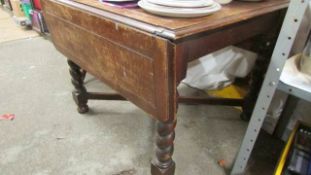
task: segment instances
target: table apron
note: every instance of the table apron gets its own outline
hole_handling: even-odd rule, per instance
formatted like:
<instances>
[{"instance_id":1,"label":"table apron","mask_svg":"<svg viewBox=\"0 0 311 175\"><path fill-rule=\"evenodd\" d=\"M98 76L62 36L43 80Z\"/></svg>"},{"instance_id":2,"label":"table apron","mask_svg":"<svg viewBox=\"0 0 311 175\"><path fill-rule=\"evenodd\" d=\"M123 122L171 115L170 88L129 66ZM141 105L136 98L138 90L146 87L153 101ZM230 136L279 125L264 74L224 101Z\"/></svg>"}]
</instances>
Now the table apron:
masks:
<instances>
[{"instance_id":1,"label":"table apron","mask_svg":"<svg viewBox=\"0 0 311 175\"><path fill-rule=\"evenodd\" d=\"M180 81L185 77L187 67L187 63L191 61L218 50L230 45L234 45L249 39L260 34L268 33L279 26L277 22L280 17L280 12L279 11L272 13L268 14L255 18L245 21L220 29L203 33L192 37L177 41L175 44L175 49L177 72L177 80Z\"/></svg>"},{"instance_id":2,"label":"table apron","mask_svg":"<svg viewBox=\"0 0 311 175\"><path fill-rule=\"evenodd\" d=\"M61 5L57 6L59 13L51 12L50 0L45 0L43 4L45 18L54 44L58 50L82 68L104 82L123 96L154 117L162 121L175 120L176 102L176 90L175 86L173 46L168 40L129 28L121 25L119 26L108 24L91 28L84 24L84 12ZM107 22L106 20L96 16L85 15L86 17L98 23ZM72 16L72 14L81 15L81 20ZM71 17L65 15L69 10ZM96 30L100 27L106 30ZM121 34L126 30L127 34Z\"/></svg>"}]
</instances>

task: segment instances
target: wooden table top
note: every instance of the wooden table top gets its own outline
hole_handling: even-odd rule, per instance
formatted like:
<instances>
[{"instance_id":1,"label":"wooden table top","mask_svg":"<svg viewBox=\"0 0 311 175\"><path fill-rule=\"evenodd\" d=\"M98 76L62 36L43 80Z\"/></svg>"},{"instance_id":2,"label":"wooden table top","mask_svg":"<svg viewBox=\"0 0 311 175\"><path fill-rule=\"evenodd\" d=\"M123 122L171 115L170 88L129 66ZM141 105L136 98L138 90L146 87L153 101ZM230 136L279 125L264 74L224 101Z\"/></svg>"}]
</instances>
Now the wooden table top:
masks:
<instances>
[{"instance_id":1,"label":"wooden table top","mask_svg":"<svg viewBox=\"0 0 311 175\"><path fill-rule=\"evenodd\" d=\"M177 39L202 32L216 29L239 22L240 22L265 14L288 7L289 0L268 0L260 2L246 2L234 1L228 5L224 5L221 10L212 15L194 18L174 18L157 16L146 12L140 8L128 9L108 6L96 0L75 0L71 1L65 0L57 0L57 1L72 5L87 10L91 10L91 11L130 26L171 39Z\"/></svg>"}]
</instances>

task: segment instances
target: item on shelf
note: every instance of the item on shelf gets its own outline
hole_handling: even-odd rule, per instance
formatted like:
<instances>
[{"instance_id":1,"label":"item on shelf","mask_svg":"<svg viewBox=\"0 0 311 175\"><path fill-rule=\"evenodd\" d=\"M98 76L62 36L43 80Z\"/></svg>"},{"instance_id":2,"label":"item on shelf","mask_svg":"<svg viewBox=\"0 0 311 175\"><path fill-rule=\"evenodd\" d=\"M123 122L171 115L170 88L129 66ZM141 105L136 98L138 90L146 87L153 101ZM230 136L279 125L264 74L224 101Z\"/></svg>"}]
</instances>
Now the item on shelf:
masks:
<instances>
[{"instance_id":1,"label":"item on shelf","mask_svg":"<svg viewBox=\"0 0 311 175\"><path fill-rule=\"evenodd\" d=\"M21 7L21 2L18 0L11 0L12 7L13 9L13 13L15 17L25 17L25 15L22 8Z\"/></svg>"},{"instance_id":2,"label":"item on shelf","mask_svg":"<svg viewBox=\"0 0 311 175\"><path fill-rule=\"evenodd\" d=\"M34 9L41 10L42 9L41 5L40 0L32 0Z\"/></svg>"},{"instance_id":3,"label":"item on shelf","mask_svg":"<svg viewBox=\"0 0 311 175\"><path fill-rule=\"evenodd\" d=\"M42 11L37 10L33 10L31 14L32 20L32 27L35 31L39 32L44 33L48 32L46 25L44 21L43 16L41 12Z\"/></svg>"},{"instance_id":4,"label":"item on shelf","mask_svg":"<svg viewBox=\"0 0 311 175\"><path fill-rule=\"evenodd\" d=\"M105 2L118 3L127 2L138 1L136 0L101 0L101 2Z\"/></svg>"},{"instance_id":5,"label":"item on shelf","mask_svg":"<svg viewBox=\"0 0 311 175\"><path fill-rule=\"evenodd\" d=\"M13 16L13 19L18 25L23 26L31 26L31 22L28 18L24 17L19 17Z\"/></svg>"},{"instance_id":6,"label":"item on shelf","mask_svg":"<svg viewBox=\"0 0 311 175\"><path fill-rule=\"evenodd\" d=\"M218 3L224 5L224 4L228 4L233 1L231 0L214 0Z\"/></svg>"},{"instance_id":7,"label":"item on shelf","mask_svg":"<svg viewBox=\"0 0 311 175\"><path fill-rule=\"evenodd\" d=\"M299 70L299 64L301 56L301 54L297 54L287 59L280 77L280 80L284 83L294 87L298 88L307 92L311 92L311 76L307 74L303 73Z\"/></svg>"},{"instance_id":8,"label":"item on shelf","mask_svg":"<svg viewBox=\"0 0 311 175\"><path fill-rule=\"evenodd\" d=\"M155 0L142 0L138 2L138 6L139 6L146 11L150 13L162 16L173 17L186 18L199 17L209 15L214 13L220 10L221 9L221 5L220 4L210 0L182 0L184 1L176 0L157 0L154 4Z\"/></svg>"},{"instance_id":9,"label":"item on shelf","mask_svg":"<svg viewBox=\"0 0 311 175\"><path fill-rule=\"evenodd\" d=\"M31 20L31 16L30 15L32 8L31 4L29 0L23 0L21 1L22 3L22 8L26 17L30 20Z\"/></svg>"},{"instance_id":10,"label":"item on shelf","mask_svg":"<svg viewBox=\"0 0 311 175\"><path fill-rule=\"evenodd\" d=\"M137 4L137 0L101 0L99 1L106 5L115 7L124 8L134 8L138 6Z\"/></svg>"},{"instance_id":11,"label":"item on shelf","mask_svg":"<svg viewBox=\"0 0 311 175\"><path fill-rule=\"evenodd\" d=\"M32 9L30 4L28 3L22 4L24 3L19 0L11 0L11 2L13 9L13 19L18 25L23 26L31 26L31 23L30 16L27 17L26 14L26 12L30 12L31 8Z\"/></svg>"},{"instance_id":12,"label":"item on shelf","mask_svg":"<svg viewBox=\"0 0 311 175\"><path fill-rule=\"evenodd\" d=\"M311 151L310 152L311 140L311 132L310 128L302 127L298 129L296 134L295 139L292 150L292 153L287 170L291 173L303 175L307 175L308 171L308 167L310 163L311 159L310 157Z\"/></svg>"},{"instance_id":13,"label":"item on shelf","mask_svg":"<svg viewBox=\"0 0 311 175\"><path fill-rule=\"evenodd\" d=\"M279 161L275 174L276 175L286 174L287 175L310 175L311 166L311 132L311 128L305 124L299 122L293 130L290 137L287 142Z\"/></svg>"},{"instance_id":14,"label":"item on shelf","mask_svg":"<svg viewBox=\"0 0 311 175\"><path fill-rule=\"evenodd\" d=\"M39 13L39 17L41 24L41 30L42 28L41 32L44 33L48 33L49 32L46 24L43 16L42 12Z\"/></svg>"},{"instance_id":15,"label":"item on shelf","mask_svg":"<svg viewBox=\"0 0 311 175\"><path fill-rule=\"evenodd\" d=\"M187 0L147 0L151 3L158 5L172 7L178 7L193 8L208 7L213 5L214 3L214 1L212 0L196 0L189 3L191 1Z\"/></svg>"},{"instance_id":16,"label":"item on shelf","mask_svg":"<svg viewBox=\"0 0 311 175\"><path fill-rule=\"evenodd\" d=\"M41 28L39 16L39 12L37 10L33 10L31 14L31 16L32 22L31 20L32 25L32 29L38 32L41 32Z\"/></svg>"},{"instance_id":17,"label":"item on shelf","mask_svg":"<svg viewBox=\"0 0 311 175\"><path fill-rule=\"evenodd\" d=\"M291 173L302 175L307 175L309 162L310 162L310 156L309 154L302 151L296 148L293 148L292 154L290 160L289 159L289 164L287 168L287 170Z\"/></svg>"}]
</instances>

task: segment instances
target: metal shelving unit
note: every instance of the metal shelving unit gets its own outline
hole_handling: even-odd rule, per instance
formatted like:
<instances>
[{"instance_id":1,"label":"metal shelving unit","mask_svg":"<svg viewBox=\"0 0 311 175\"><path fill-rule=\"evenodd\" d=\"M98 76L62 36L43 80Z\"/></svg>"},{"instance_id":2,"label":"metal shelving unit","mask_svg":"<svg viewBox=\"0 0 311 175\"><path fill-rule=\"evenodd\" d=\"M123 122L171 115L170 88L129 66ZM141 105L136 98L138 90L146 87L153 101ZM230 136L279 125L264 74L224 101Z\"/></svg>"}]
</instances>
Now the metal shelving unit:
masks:
<instances>
[{"instance_id":1,"label":"metal shelving unit","mask_svg":"<svg viewBox=\"0 0 311 175\"><path fill-rule=\"evenodd\" d=\"M296 87L294 87L288 84L286 84L282 82L279 83L277 88L282 91L290 95L292 95L305 100L311 102L311 92L308 92L303 90Z\"/></svg>"},{"instance_id":2,"label":"metal shelving unit","mask_svg":"<svg viewBox=\"0 0 311 175\"><path fill-rule=\"evenodd\" d=\"M240 175L244 174L245 168L261 128L273 96L278 85L280 76L286 60L288 57L298 30L299 28L305 12L310 0L291 0L276 44L274 49L268 69L261 89L252 115L240 148L238 153L232 170L230 175Z\"/></svg>"}]
</instances>

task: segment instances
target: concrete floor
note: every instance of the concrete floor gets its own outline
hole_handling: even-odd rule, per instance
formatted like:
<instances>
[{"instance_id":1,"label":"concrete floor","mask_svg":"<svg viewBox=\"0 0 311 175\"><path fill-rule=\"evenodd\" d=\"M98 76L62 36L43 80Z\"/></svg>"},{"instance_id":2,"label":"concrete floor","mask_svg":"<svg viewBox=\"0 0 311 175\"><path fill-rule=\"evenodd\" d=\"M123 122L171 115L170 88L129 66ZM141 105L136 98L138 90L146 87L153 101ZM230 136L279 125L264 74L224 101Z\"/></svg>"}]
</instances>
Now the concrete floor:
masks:
<instances>
[{"instance_id":1,"label":"concrete floor","mask_svg":"<svg viewBox=\"0 0 311 175\"><path fill-rule=\"evenodd\" d=\"M57 52L50 41L40 37L0 43L0 114L11 113L17 115L14 121L0 121L0 175L148 175L153 151L154 121L145 113L130 102L114 101L89 101L91 110L88 114L80 115L77 111L71 96L72 87L65 57ZM247 124L239 119L240 111L232 107L199 105L194 106L180 105L178 113L174 159L177 165L176 170L176 175L223 175L229 172L246 128ZM247 169L247 174L257 175L272 174L280 150L279 147L280 143L262 132L252 158ZM112 91L89 75L86 80L87 88L93 91L104 92ZM198 93L185 86L181 88L181 93ZM217 165L219 160L225 160L225 166Z\"/></svg>"},{"instance_id":2,"label":"concrete floor","mask_svg":"<svg viewBox=\"0 0 311 175\"><path fill-rule=\"evenodd\" d=\"M18 27L16 23L12 20L12 16L10 12L5 8L2 8L0 5L0 32L1 30L0 37L0 43L3 42L21 39L30 38L38 36L38 33L32 30L27 30L26 28Z\"/></svg>"}]
</instances>

